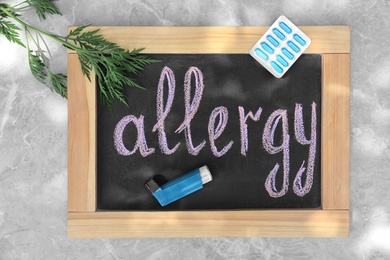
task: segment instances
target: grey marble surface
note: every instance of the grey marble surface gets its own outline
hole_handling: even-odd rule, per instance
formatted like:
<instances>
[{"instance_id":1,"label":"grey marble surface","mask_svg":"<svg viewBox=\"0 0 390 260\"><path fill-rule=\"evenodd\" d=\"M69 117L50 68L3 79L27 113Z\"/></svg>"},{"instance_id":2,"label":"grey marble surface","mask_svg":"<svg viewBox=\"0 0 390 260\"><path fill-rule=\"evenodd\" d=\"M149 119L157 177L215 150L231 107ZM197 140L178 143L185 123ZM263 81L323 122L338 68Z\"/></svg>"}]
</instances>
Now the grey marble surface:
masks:
<instances>
[{"instance_id":1,"label":"grey marble surface","mask_svg":"<svg viewBox=\"0 0 390 260\"><path fill-rule=\"evenodd\" d=\"M24 15L28 21L54 33L65 35L69 25L167 25L171 26L222 25L242 26L249 25L270 25L282 13L298 25L351 25L351 181L351 226L349 238L324 239L320 238L221 238L199 239L113 239L73 240L67 238L67 101L56 95L36 81L29 72L25 50L0 38L0 259L390 259L390 30L390 0L354 1L350 0L318 1L301 0L297 1L237 1L229 0L205 1L191 0L173 1L157 0L97 1L61 0L56 3L64 16L51 16L44 22L40 22L31 11ZM53 57L52 66L55 71L66 73L67 67L66 50L56 43L48 41Z\"/></svg>"}]
</instances>

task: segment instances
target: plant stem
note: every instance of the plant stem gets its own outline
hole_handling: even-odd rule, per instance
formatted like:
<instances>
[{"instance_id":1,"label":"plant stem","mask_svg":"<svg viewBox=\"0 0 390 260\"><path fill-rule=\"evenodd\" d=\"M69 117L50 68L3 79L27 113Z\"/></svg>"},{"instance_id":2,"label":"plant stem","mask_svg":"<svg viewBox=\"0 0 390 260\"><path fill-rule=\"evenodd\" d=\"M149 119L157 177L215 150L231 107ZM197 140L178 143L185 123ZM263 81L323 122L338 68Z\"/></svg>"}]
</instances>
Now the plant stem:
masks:
<instances>
[{"instance_id":1,"label":"plant stem","mask_svg":"<svg viewBox=\"0 0 390 260\"><path fill-rule=\"evenodd\" d=\"M26 3L28 2L26 1L22 1L24 2L20 2L20 3L15 5L11 7L9 7L13 10L23 9L27 7L27 6L25 7L15 8Z\"/></svg>"},{"instance_id":2,"label":"plant stem","mask_svg":"<svg viewBox=\"0 0 390 260\"><path fill-rule=\"evenodd\" d=\"M26 33L27 31L26 36L26 39L27 43L28 51L30 51L28 40L28 36L29 35L32 40L37 48L37 52L39 53L39 57L40 56L42 61L47 68L48 68L48 63L47 65L46 59L42 50L40 46L36 40L34 38L30 31L26 26L25 29ZM27 32L28 34L27 36Z\"/></svg>"},{"instance_id":3,"label":"plant stem","mask_svg":"<svg viewBox=\"0 0 390 260\"><path fill-rule=\"evenodd\" d=\"M26 26L25 28L25 32L26 42L26 46L29 53L30 51L28 36L27 32L31 35Z\"/></svg>"},{"instance_id":4,"label":"plant stem","mask_svg":"<svg viewBox=\"0 0 390 260\"><path fill-rule=\"evenodd\" d=\"M82 50L77 47L62 39L62 37L52 34L46 32L28 24L23 21L10 12L9 11L8 9L1 7L0 10L4 12L9 17L13 19L26 28L31 29L39 33L55 40L59 42L69 49L74 50Z\"/></svg>"},{"instance_id":5,"label":"plant stem","mask_svg":"<svg viewBox=\"0 0 390 260\"><path fill-rule=\"evenodd\" d=\"M78 46L73 45L64 39L65 37L60 36L49 33L46 32L28 24L11 13L8 8L0 8L0 10L16 21L20 24L25 28L31 29L54 40L62 44L67 48L74 51L79 52L77 53L87 52L81 48L77 47ZM92 52L100 53L104 50L88 50L88 54L89 53L94 53ZM75 38L66 38L70 41L75 40Z\"/></svg>"}]
</instances>

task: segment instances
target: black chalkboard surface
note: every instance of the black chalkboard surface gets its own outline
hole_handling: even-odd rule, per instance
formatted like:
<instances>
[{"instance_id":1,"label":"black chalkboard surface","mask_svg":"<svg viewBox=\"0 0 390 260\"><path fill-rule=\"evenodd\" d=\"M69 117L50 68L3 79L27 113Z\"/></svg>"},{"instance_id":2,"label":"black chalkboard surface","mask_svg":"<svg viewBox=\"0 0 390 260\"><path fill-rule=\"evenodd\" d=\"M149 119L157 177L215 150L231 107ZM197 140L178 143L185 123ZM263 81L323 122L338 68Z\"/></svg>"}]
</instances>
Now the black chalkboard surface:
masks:
<instances>
[{"instance_id":1,"label":"black chalkboard surface","mask_svg":"<svg viewBox=\"0 0 390 260\"><path fill-rule=\"evenodd\" d=\"M321 55L312 54L302 55L282 79L276 79L248 54L163 54L149 56L163 61L149 66L136 78L137 82L148 90L127 88L129 107L118 102L113 105L113 115L97 101L97 210L183 210L206 209L255 209L278 208L317 208L321 206L321 161L321 67L322 62ZM152 176L158 174L169 180L203 165L208 166L214 178L202 190L162 208L143 183ZM137 139L141 140L144 131L145 141L149 152L155 151L148 155L147 151L141 156L142 148L136 149L137 131L134 122L128 123L120 139L129 152L134 149L135 153L127 156L119 154L116 146L114 134L117 125L124 117L129 116L145 127ZM167 143L165 153L169 149L171 154L164 154L160 147L158 128L152 131L158 119L157 106L162 105L161 113L166 112L170 98L172 102L170 110L163 122ZM179 133L175 132L196 106L193 102L194 96L199 97L199 89L203 82L204 86L198 109L190 121L190 126ZM205 141L204 145L197 155L192 155L187 147L185 133L190 128L192 144L196 147ZM312 186L301 195L293 189L305 185L309 168L312 168ZM275 165L279 166L272 184L266 189L265 185L269 176ZM184 86L186 82L189 87L189 99L186 111ZM163 88L162 99L156 96L160 79ZM175 93L168 96L168 88L175 85ZM294 181L299 171L302 175L299 182ZM288 173L288 186L283 178L286 174L286 168ZM251 110L253 118L257 116L257 121L247 116ZM240 114L246 116L246 121L240 121ZM214 134L215 143L211 144L210 136ZM313 112L317 118L313 129ZM214 119L209 132L210 116ZM314 145L309 144L313 137L316 133ZM297 114L302 111L302 121ZM309 154L312 154L311 167L310 163ZM241 136L248 136L247 142ZM264 138L265 128L269 129ZM248 131L242 130L245 124ZM179 143L176 151L172 149ZM195 90L198 83L198 94Z\"/></svg>"}]
</instances>

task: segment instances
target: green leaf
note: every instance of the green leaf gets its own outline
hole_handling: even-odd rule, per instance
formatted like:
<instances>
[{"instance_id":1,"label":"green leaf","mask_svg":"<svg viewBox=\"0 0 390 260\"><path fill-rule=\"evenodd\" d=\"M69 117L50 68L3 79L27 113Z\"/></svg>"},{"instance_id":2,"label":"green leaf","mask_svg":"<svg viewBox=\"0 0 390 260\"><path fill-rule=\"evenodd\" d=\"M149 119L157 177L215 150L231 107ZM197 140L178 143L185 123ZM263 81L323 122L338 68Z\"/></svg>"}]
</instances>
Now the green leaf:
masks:
<instances>
[{"instance_id":1,"label":"green leaf","mask_svg":"<svg viewBox=\"0 0 390 260\"><path fill-rule=\"evenodd\" d=\"M50 81L54 91L61 95L62 97L67 98L67 76L63 74L59 73L57 74L49 73Z\"/></svg>"},{"instance_id":2,"label":"green leaf","mask_svg":"<svg viewBox=\"0 0 390 260\"><path fill-rule=\"evenodd\" d=\"M11 22L5 20L0 17L0 34L2 34L11 42L16 43L25 48L27 48L26 47L20 39L20 35L19 34L20 28Z\"/></svg>"},{"instance_id":3,"label":"green leaf","mask_svg":"<svg viewBox=\"0 0 390 260\"><path fill-rule=\"evenodd\" d=\"M145 66L159 61L140 54L144 49L135 49L132 51L127 51L116 44L105 39L99 32L99 30L88 30L88 26L81 26L71 31L68 36L64 37L51 34L32 26L17 17L21 16L17 12L26 8L33 8L40 19L46 19L46 14L61 14L57 7L53 4L54 0L26 0L12 7L4 3L0 0L0 34L2 34L10 41L27 48L28 52L28 59L31 72L40 82L49 86L63 97L67 97L67 79L66 75L60 73L56 74L52 73L49 67L49 59L45 55L46 51L49 51L46 43L43 47L40 43L40 39L44 40L41 35L47 36L63 44L64 47L77 52L81 66L82 72L91 80L91 75L96 75L97 81L100 89L102 103L111 110L114 101L118 100L128 106L126 99L125 88L130 87L143 88L130 76L138 74L144 70ZM24 28L26 33L26 45L20 40L20 28L12 22L16 22ZM30 49L29 38L36 48L35 52ZM35 39L30 31L34 31L37 35Z\"/></svg>"},{"instance_id":4,"label":"green leaf","mask_svg":"<svg viewBox=\"0 0 390 260\"><path fill-rule=\"evenodd\" d=\"M88 26L81 26L70 32L65 38L67 42L72 42L79 47L74 49L78 55L83 73L90 79L90 74L92 70L96 73L97 81L100 89L102 104L106 106L111 110L113 102L116 99L128 106L124 89L126 86L144 88L136 83L133 79L128 76L128 73L138 74L148 65L159 61L147 57L139 54L143 49L135 49L131 52L125 50L114 43L107 41L103 36L99 34L99 30L86 30Z\"/></svg>"},{"instance_id":5,"label":"green leaf","mask_svg":"<svg viewBox=\"0 0 390 260\"><path fill-rule=\"evenodd\" d=\"M34 8L39 18L45 20L46 18L45 14L57 14L62 15L58 8L52 3L56 0L28 0L25 2L29 5L27 6Z\"/></svg>"},{"instance_id":6,"label":"green leaf","mask_svg":"<svg viewBox=\"0 0 390 260\"><path fill-rule=\"evenodd\" d=\"M28 54L28 58L30 69L35 78L39 81L44 84L46 84L46 79L47 75L46 71L46 67L43 61L42 60L40 55L36 54L33 53L33 51L29 51Z\"/></svg>"}]
</instances>

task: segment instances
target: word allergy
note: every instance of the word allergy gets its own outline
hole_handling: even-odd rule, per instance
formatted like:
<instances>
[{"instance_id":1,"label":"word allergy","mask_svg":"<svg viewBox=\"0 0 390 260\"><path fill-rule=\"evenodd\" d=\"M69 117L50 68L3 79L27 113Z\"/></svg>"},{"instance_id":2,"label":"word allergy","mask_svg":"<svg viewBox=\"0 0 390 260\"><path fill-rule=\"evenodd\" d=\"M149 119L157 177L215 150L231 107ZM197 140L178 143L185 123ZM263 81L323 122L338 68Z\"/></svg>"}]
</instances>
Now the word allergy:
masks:
<instances>
[{"instance_id":1,"label":"word allergy","mask_svg":"<svg viewBox=\"0 0 390 260\"><path fill-rule=\"evenodd\" d=\"M264 127L262 142L264 149L270 154L283 153L283 182L280 189L276 188L276 177L280 166L277 162L265 180L265 187L269 195L274 198L282 197L287 193L289 186L290 162L290 137L288 129L288 119L286 110L278 109L269 116ZM296 195L303 197L310 191L313 183L313 175L316 151L316 126L317 122L316 111L316 104L314 101L311 106L311 130L310 139L306 139L301 104L295 104L294 121L294 131L297 142L302 145L309 145L308 164L303 161L293 182L293 190ZM205 147L206 141L204 140L198 145L193 144L191 133L191 122L197 112L200 105L204 89L203 74L199 68L191 66L185 74L184 85L184 97L185 113L183 123L175 130L177 134L184 132L188 153L195 156ZM139 151L143 157L153 154L156 149L148 147L144 129L144 116L127 115L118 122L114 131L114 144L118 154L125 156L131 155ZM159 145L162 153L168 155L175 153L181 143L179 142L171 148L168 144L164 123L172 107L176 86L174 72L168 67L163 67L158 84L156 104L157 121L152 130L158 133ZM228 142L224 147L218 149L215 142L223 133L228 122L228 109L222 105L213 109L209 117L208 130L211 152L217 157L221 157L231 149L233 141ZM259 121L262 111L261 106L254 114L252 111L246 112L243 106L238 106L241 147L241 154L245 157L248 150L248 120ZM131 151L126 148L123 142L123 131L129 123L133 123L137 131L137 136L134 147ZM281 143L278 147L274 145L274 139L276 128L281 123ZM164 85L166 79L168 90L167 100L164 106ZM195 81L194 96L191 100L191 91L192 77ZM306 171L305 182L302 184L302 177Z\"/></svg>"}]
</instances>

